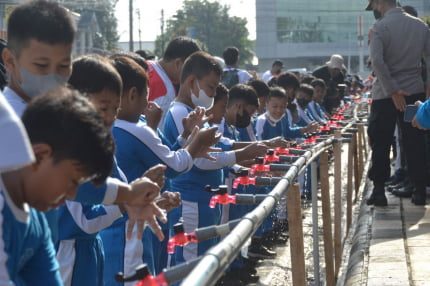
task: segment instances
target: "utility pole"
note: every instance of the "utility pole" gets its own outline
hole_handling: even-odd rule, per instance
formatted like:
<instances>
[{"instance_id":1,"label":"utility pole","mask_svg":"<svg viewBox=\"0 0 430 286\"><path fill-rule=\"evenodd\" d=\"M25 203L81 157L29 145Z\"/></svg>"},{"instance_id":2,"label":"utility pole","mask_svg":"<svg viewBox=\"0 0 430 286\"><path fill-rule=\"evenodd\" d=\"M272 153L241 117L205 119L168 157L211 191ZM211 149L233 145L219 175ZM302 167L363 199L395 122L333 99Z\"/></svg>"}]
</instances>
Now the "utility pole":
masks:
<instances>
[{"instance_id":1,"label":"utility pole","mask_svg":"<svg viewBox=\"0 0 430 286\"><path fill-rule=\"evenodd\" d=\"M364 73L364 43L363 24L363 17L364 16L360 15L358 17L358 38L359 56L359 73L362 74Z\"/></svg>"},{"instance_id":2,"label":"utility pole","mask_svg":"<svg viewBox=\"0 0 430 286\"><path fill-rule=\"evenodd\" d=\"M129 48L130 52L133 52L134 50L133 30L133 0L129 0L129 35Z\"/></svg>"},{"instance_id":3,"label":"utility pole","mask_svg":"<svg viewBox=\"0 0 430 286\"><path fill-rule=\"evenodd\" d=\"M162 9L161 12L161 49L163 55L164 53L165 44L164 33L164 9Z\"/></svg>"},{"instance_id":4,"label":"utility pole","mask_svg":"<svg viewBox=\"0 0 430 286\"><path fill-rule=\"evenodd\" d=\"M141 16L140 9L137 9L136 14L137 12L138 19L139 31L138 29L139 37L139 50L142 50L142 46L141 33Z\"/></svg>"}]
</instances>

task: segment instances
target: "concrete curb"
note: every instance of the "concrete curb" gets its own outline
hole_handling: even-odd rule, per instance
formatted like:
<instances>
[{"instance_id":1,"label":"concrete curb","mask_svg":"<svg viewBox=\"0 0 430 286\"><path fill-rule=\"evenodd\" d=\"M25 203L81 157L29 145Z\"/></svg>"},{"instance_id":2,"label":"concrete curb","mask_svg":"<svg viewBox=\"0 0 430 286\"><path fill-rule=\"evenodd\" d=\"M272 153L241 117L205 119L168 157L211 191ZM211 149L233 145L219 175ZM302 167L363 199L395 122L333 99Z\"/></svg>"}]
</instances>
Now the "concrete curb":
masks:
<instances>
[{"instance_id":1,"label":"concrete curb","mask_svg":"<svg viewBox=\"0 0 430 286\"><path fill-rule=\"evenodd\" d=\"M359 207L359 213L354 226L355 230L350 242L349 258L343 283L339 280L337 285L346 285L350 286L355 285L367 285L367 271L369 252L371 237L372 213L372 208L366 205L366 198L371 187L371 183L367 178L367 174L370 164L369 165L369 159L363 175L363 179L361 183L359 195L363 196Z\"/></svg>"}]
</instances>

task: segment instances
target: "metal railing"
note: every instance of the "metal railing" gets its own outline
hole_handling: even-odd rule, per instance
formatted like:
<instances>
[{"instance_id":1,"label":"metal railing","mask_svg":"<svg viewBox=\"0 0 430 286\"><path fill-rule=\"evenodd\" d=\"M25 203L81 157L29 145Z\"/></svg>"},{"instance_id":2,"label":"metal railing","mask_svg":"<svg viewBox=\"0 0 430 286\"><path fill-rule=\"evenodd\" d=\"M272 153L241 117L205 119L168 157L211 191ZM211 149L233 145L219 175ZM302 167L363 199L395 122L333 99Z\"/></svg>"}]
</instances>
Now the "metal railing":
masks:
<instances>
[{"instance_id":1,"label":"metal railing","mask_svg":"<svg viewBox=\"0 0 430 286\"><path fill-rule=\"evenodd\" d=\"M287 204L290 239L290 249L291 253L293 285L306 285L306 277L302 218L301 209L301 197L298 184L293 184L297 177L309 167L311 168L312 212L313 262L315 285L321 285L321 278L318 225L317 172L317 163L315 159L319 158L321 185L321 205L323 229L323 239L325 262L325 275L326 285L334 285L340 270L344 240L351 226L352 216L352 206L357 199L360 183L363 176L364 160L368 153L365 131L365 126L360 117L366 116L367 104L355 104L354 109L354 117L343 129L335 131L334 135L307 150L292 163L290 168L264 200L253 210L244 216L224 239L205 253L180 285L189 286L214 285L233 261L240 253L242 248L272 211L282 196L287 196ZM342 180L342 143L349 143L347 161L346 206L346 220L342 219L344 204L342 200L343 191ZM334 216L332 212L329 182L329 166L328 149L333 149L334 156ZM332 230L332 215L334 220L334 234ZM353 177L355 182L353 187Z\"/></svg>"}]
</instances>

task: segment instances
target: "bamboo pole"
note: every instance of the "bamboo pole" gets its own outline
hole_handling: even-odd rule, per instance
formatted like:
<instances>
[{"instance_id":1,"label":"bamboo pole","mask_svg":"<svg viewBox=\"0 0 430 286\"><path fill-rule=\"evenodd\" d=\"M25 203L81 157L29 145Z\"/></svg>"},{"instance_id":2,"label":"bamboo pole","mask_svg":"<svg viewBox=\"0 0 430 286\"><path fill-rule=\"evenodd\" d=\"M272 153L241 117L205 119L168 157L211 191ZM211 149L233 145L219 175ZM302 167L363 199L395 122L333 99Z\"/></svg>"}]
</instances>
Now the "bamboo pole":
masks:
<instances>
[{"instance_id":1,"label":"bamboo pole","mask_svg":"<svg viewBox=\"0 0 430 286\"><path fill-rule=\"evenodd\" d=\"M323 230L324 250L326 270L326 285L335 285L335 276L333 254L332 222L331 211L330 196L329 177L328 156L328 152L326 151L320 155L320 168L321 192L322 210Z\"/></svg>"},{"instance_id":2,"label":"bamboo pole","mask_svg":"<svg viewBox=\"0 0 430 286\"><path fill-rule=\"evenodd\" d=\"M301 198L299 184L295 184L288 190L287 195L288 223L289 223L290 246L290 250L292 265L292 277L294 286L305 286L306 284L305 260L304 251L303 224L301 205Z\"/></svg>"}]
</instances>

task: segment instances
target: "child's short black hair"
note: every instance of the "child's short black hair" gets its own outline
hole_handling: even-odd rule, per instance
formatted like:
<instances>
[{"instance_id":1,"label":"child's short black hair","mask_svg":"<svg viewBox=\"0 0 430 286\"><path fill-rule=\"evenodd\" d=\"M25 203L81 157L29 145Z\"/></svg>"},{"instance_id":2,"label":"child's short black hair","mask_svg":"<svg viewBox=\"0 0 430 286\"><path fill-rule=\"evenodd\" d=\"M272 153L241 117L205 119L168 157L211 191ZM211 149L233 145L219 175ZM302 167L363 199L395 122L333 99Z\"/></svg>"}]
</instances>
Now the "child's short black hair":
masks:
<instances>
[{"instance_id":1,"label":"child's short black hair","mask_svg":"<svg viewBox=\"0 0 430 286\"><path fill-rule=\"evenodd\" d=\"M163 56L163 60L169 61L174 60L179 58L183 60L184 61L192 54L196 52L201 50L197 43L193 39L186 37L178 37L170 41L165 51Z\"/></svg>"},{"instance_id":2,"label":"child's short black hair","mask_svg":"<svg viewBox=\"0 0 430 286\"><path fill-rule=\"evenodd\" d=\"M214 104L215 104L221 100L226 97L228 100L229 96L229 91L227 87L221 83L217 86L214 100Z\"/></svg>"},{"instance_id":3,"label":"child's short black hair","mask_svg":"<svg viewBox=\"0 0 430 286\"><path fill-rule=\"evenodd\" d=\"M309 84L313 83L311 82L317 78L310 74L308 74L304 76L301 82L302 84L306 84L311 85Z\"/></svg>"},{"instance_id":4,"label":"child's short black hair","mask_svg":"<svg viewBox=\"0 0 430 286\"><path fill-rule=\"evenodd\" d=\"M262 97L266 98L268 95L270 91L270 89L268 85L263 81L258 79L251 79L248 83L248 85L252 87L256 91L257 95L259 98Z\"/></svg>"},{"instance_id":5,"label":"child's short black hair","mask_svg":"<svg viewBox=\"0 0 430 286\"><path fill-rule=\"evenodd\" d=\"M106 89L116 93L116 94L121 95L122 91L122 81L120 76L109 60L103 57L96 55L87 55L76 59L73 63L73 67L71 76L68 83L75 89L83 93L95 93L100 92Z\"/></svg>"},{"instance_id":6,"label":"child's short black hair","mask_svg":"<svg viewBox=\"0 0 430 286\"><path fill-rule=\"evenodd\" d=\"M74 22L69 13L65 8L52 1L33 1L16 7L9 17L7 30L8 36L8 47L18 55L22 48L26 46L31 39L34 39L47 44L72 44L76 33Z\"/></svg>"},{"instance_id":7,"label":"child's short black hair","mask_svg":"<svg viewBox=\"0 0 430 286\"><path fill-rule=\"evenodd\" d=\"M214 72L221 77L222 72L221 68L217 62L212 56L207 53L199 51L191 55L184 63L181 75L181 83L185 82L186 79L191 75L195 75L199 79L200 79L208 75L212 72Z\"/></svg>"},{"instance_id":8,"label":"child's short black hair","mask_svg":"<svg viewBox=\"0 0 430 286\"><path fill-rule=\"evenodd\" d=\"M148 53L147 51L143 50L138 50L134 52L136 54L143 58L145 60L152 60L156 57L153 55Z\"/></svg>"},{"instance_id":9,"label":"child's short black hair","mask_svg":"<svg viewBox=\"0 0 430 286\"><path fill-rule=\"evenodd\" d=\"M113 65L121 77L123 85L123 90L126 91L130 90L132 87L136 87L140 94L148 88L148 77L144 69L136 62L130 58L126 56L115 56L111 58Z\"/></svg>"},{"instance_id":10,"label":"child's short black hair","mask_svg":"<svg viewBox=\"0 0 430 286\"><path fill-rule=\"evenodd\" d=\"M283 72L277 79L277 85L285 89L289 88L293 88L296 89L300 87L300 82L296 75L290 72Z\"/></svg>"},{"instance_id":11,"label":"child's short black hair","mask_svg":"<svg viewBox=\"0 0 430 286\"><path fill-rule=\"evenodd\" d=\"M239 57L239 49L235 47L227 47L224 51L223 53L223 57L224 61L227 66L231 66L237 64Z\"/></svg>"},{"instance_id":12,"label":"child's short black hair","mask_svg":"<svg viewBox=\"0 0 430 286\"><path fill-rule=\"evenodd\" d=\"M311 82L312 87L317 88L315 87L320 87L324 89L327 88L326 83L325 84L324 80L317 78L315 79Z\"/></svg>"},{"instance_id":13,"label":"child's short black hair","mask_svg":"<svg viewBox=\"0 0 430 286\"><path fill-rule=\"evenodd\" d=\"M267 85L268 83L269 88L273 87L277 87L278 86L277 79L276 77L272 77L268 82Z\"/></svg>"},{"instance_id":14,"label":"child's short black hair","mask_svg":"<svg viewBox=\"0 0 430 286\"><path fill-rule=\"evenodd\" d=\"M141 66L147 73L149 68L149 67L146 61L146 59L136 52L120 52L122 53L117 53L110 56L111 59L117 57L124 56L131 59Z\"/></svg>"},{"instance_id":15,"label":"child's short black hair","mask_svg":"<svg viewBox=\"0 0 430 286\"><path fill-rule=\"evenodd\" d=\"M91 103L78 92L67 88L60 88L38 97L31 101L23 115L22 120L32 144L38 144L43 143L49 145L52 149L54 162L65 160L75 160L83 166L86 173L90 176L95 176L92 181L97 184L102 183L111 173L113 165L114 147L114 142L110 132L105 126L102 119Z\"/></svg>"},{"instance_id":16,"label":"child's short black hair","mask_svg":"<svg viewBox=\"0 0 430 286\"><path fill-rule=\"evenodd\" d=\"M287 97L286 93L284 89L280 87L273 87L269 89L271 90L270 91L268 97L269 101L272 97L273 98L287 99Z\"/></svg>"},{"instance_id":17,"label":"child's short black hair","mask_svg":"<svg viewBox=\"0 0 430 286\"><path fill-rule=\"evenodd\" d=\"M309 96L313 96L314 92L314 88L311 85L307 84L301 84L297 91L300 92L302 92Z\"/></svg>"},{"instance_id":18,"label":"child's short black hair","mask_svg":"<svg viewBox=\"0 0 430 286\"><path fill-rule=\"evenodd\" d=\"M234 103L238 101L242 101L246 103L247 105L251 105L257 107L258 109L259 105L257 94L253 88L247 85L243 84L237 84L232 87L229 91L229 95L228 106L230 106Z\"/></svg>"}]
</instances>

